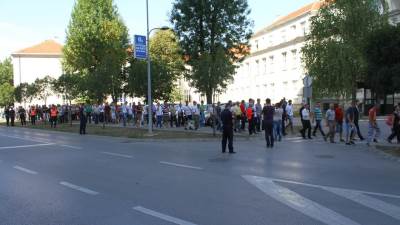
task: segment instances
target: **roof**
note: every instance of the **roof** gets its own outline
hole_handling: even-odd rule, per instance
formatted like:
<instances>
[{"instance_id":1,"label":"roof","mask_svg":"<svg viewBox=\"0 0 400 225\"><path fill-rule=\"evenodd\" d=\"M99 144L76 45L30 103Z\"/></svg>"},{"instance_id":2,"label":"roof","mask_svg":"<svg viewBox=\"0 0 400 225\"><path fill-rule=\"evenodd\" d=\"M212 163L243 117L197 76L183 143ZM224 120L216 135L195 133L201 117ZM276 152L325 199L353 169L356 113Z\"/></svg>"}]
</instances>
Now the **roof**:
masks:
<instances>
[{"instance_id":1,"label":"roof","mask_svg":"<svg viewBox=\"0 0 400 225\"><path fill-rule=\"evenodd\" d=\"M271 30L279 26L289 22L293 20L311 12L319 10L322 6L324 1L318 0L303 7L285 16L279 18L270 25L257 32L253 35L253 38L262 35Z\"/></svg>"},{"instance_id":2,"label":"roof","mask_svg":"<svg viewBox=\"0 0 400 225\"><path fill-rule=\"evenodd\" d=\"M62 56L62 51L63 45L60 44L53 40L47 40L37 45L36 45L20 50L12 54L12 56L35 56L33 55L42 56Z\"/></svg>"}]
</instances>

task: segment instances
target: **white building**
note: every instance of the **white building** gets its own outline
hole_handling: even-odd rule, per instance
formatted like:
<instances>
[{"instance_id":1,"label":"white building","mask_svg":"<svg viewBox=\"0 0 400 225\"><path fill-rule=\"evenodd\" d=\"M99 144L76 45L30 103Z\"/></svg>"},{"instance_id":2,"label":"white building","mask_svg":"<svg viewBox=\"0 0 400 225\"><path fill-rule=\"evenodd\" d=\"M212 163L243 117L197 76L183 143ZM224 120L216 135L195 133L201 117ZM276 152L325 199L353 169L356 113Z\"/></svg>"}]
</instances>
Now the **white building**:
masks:
<instances>
[{"instance_id":1,"label":"white building","mask_svg":"<svg viewBox=\"0 0 400 225\"><path fill-rule=\"evenodd\" d=\"M301 49L304 45L305 39L305 33L309 32L310 18L315 15L321 6L321 2L317 2L309 4L285 16L279 18L270 25L257 32L251 37L250 42L251 47L250 54L240 65L234 77L234 82L228 86L227 91L220 96L220 101L225 102L229 100L236 101L260 98L264 102L266 98L270 98L274 104L283 98L292 99L295 105L302 102L303 92L303 79L305 75L301 60Z\"/></svg>"},{"instance_id":2,"label":"white building","mask_svg":"<svg viewBox=\"0 0 400 225\"><path fill-rule=\"evenodd\" d=\"M49 76L56 79L62 74L62 67L61 63L62 55L62 45L52 40L47 40L37 45L20 50L12 54L13 67L14 75L14 86L17 86L25 82L30 84L34 82L38 78L40 79L46 77L44 76ZM62 104L62 99L55 95L54 95L47 98L47 103L56 104ZM35 98L31 104L36 104L43 105L44 101Z\"/></svg>"},{"instance_id":3,"label":"white building","mask_svg":"<svg viewBox=\"0 0 400 225\"><path fill-rule=\"evenodd\" d=\"M389 13L390 21L392 24L396 24L400 23L400 0L386 0L386 1L388 5L388 9Z\"/></svg>"}]
</instances>

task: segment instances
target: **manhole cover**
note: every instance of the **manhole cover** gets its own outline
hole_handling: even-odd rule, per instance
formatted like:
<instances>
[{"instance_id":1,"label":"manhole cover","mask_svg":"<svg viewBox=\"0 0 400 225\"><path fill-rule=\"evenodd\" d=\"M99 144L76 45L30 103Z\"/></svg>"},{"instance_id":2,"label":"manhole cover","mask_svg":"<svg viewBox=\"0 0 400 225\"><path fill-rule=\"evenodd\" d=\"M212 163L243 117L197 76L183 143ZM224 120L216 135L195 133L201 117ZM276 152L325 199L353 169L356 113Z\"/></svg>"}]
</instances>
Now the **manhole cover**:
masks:
<instances>
[{"instance_id":1,"label":"manhole cover","mask_svg":"<svg viewBox=\"0 0 400 225\"><path fill-rule=\"evenodd\" d=\"M320 158L327 159L331 159L335 157L332 155L315 155L315 157Z\"/></svg>"}]
</instances>

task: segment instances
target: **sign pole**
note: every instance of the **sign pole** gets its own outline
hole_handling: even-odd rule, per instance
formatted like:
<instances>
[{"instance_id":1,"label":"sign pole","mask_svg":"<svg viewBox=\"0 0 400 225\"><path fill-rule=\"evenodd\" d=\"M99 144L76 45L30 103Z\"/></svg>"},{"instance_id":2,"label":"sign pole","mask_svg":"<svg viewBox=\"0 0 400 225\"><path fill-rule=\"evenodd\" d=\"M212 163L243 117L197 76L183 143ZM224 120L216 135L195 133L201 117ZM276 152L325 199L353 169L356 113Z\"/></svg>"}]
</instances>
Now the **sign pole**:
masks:
<instances>
[{"instance_id":1,"label":"sign pole","mask_svg":"<svg viewBox=\"0 0 400 225\"><path fill-rule=\"evenodd\" d=\"M149 32L150 34L149 25L149 15L148 4L148 0L146 0L146 6L147 24L147 64L148 82L148 119L148 130L149 134L152 134L152 117L153 119L152 112L152 105L151 86L151 67L149 45Z\"/></svg>"}]
</instances>

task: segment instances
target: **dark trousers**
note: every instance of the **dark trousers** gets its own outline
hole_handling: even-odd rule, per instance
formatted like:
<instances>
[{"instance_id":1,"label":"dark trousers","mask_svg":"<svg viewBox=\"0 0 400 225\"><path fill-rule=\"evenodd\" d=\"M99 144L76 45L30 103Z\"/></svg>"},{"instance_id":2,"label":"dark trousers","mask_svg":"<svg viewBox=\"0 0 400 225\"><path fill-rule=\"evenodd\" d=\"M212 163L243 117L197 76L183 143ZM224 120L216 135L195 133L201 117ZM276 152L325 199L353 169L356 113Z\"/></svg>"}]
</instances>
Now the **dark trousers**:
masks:
<instances>
[{"instance_id":1,"label":"dark trousers","mask_svg":"<svg viewBox=\"0 0 400 225\"><path fill-rule=\"evenodd\" d=\"M176 116L171 114L170 119L170 127L172 128L175 122L175 126L177 124L176 117Z\"/></svg>"},{"instance_id":2,"label":"dark trousers","mask_svg":"<svg viewBox=\"0 0 400 225\"><path fill-rule=\"evenodd\" d=\"M321 124L321 120L316 120L316 124L313 131L313 134L315 137L317 129L319 130L322 136L325 136L325 134L322 128Z\"/></svg>"},{"instance_id":3,"label":"dark trousers","mask_svg":"<svg viewBox=\"0 0 400 225\"><path fill-rule=\"evenodd\" d=\"M359 139L364 139L360 131L358 120L356 121L354 121L355 126L357 131L357 136L358 134Z\"/></svg>"},{"instance_id":4,"label":"dark trousers","mask_svg":"<svg viewBox=\"0 0 400 225\"><path fill-rule=\"evenodd\" d=\"M252 135L254 133L256 133L255 128L255 119L254 117L250 119L248 119L248 126L249 134Z\"/></svg>"},{"instance_id":5,"label":"dark trousers","mask_svg":"<svg viewBox=\"0 0 400 225\"><path fill-rule=\"evenodd\" d=\"M53 127L56 128L57 118L58 117L51 117L50 120L51 125L52 129Z\"/></svg>"},{"instance_id":6,"label":"dark trousers","mask_svg":"<svg viewBox=\"0 0 400 225\"><path fill-rule=\"evenodd\" d=\"M241 120L241 130L245 130L246 116L244 115L242 115Z\"/></svg>"},{"instance_id":7,"label":"dark trousers","mask_svg":"<svg viewBox=\"0 0 400 225\"><path fill-rule=\"evenodd\" d=\"M80 129L79 133L82 134L86 134L86 129L87 119L85 118L81 118L80 121Z\"/></svg>"},{"instance_id":8,"label":"dark trousers","mask_svg":"<svg viewBox=\"0 0 400 225\"><path fill-rule=\"evenodd\" d=\"M265 122L264 126L265 132L265 136L266 142L268 147L273 147L274 143L273 130L273 123L271 122Z\"/></svg>"},{"instance_id":9,"label":"dark trousers","mask_svg":"<svg viewBox=\"0 0 400 225\"><path fill-rule=\"evenodd\" d=\"M394 137L397 137L397 142L400 143L400 126L395 126L397 127L393 127L392 132L392 134L387 138L391 141Z\"/></svg>"},{"instance_id":10,"label":"dark trousers","mask_svg":"<svg viewBox=\"0 0 400 225\"><path fill-rule=\"evenodd\" d=\"M11 122L11 126L14 126L15 117L11 116L10 118Z\"/></svg>"},{"instance_id":11,"label":"dark trousers","mask_svg":"<svg viewBox=\"0 0 400 225\"><path fill-rule=\"evenodd\" d=\"M179 113L178 117L177 126L178 127L185 125L184 124L184 118L182 113Z\"/></svg>"},{"instance_id":12,"label":"dark trousers","mask_svg":"<svg viewBox=\"0 0 400 225\"><path fill-rule=\"evenodd\" d=\"M283 135L286 135L285 128L286 127L285 122L285 117L282 117L282 123L281 121L282 125L281 128L283 129L281 130Z\"/></svg>"},{"instance_id":13,"label":"dark trousers","mask_svg":"<svg viewBox=\"0 0 400 225\"><path fill-rule=\"evenodd\" d=\"M302 137L305 138L305 134L307 130L308 139L309 138L311 138L311 125L310 120L303 120L303 129L301 131Z\"/></svg>"},{"instance_id":14,"label":"dark trousers","mask_svg":"<svg viewBox=\"0 0 400 225\"><path fill-rule=\"evenodd\" d=\"M261 115L257 115L256 119L255 117L256 123L256 130L257 132L261 132L261 117L260 119Z\"/></svg>"},{"instance_id":15,"label":"dark trousers","mask_svg":"<svg viewBox=\"0 0 400 225\"><path fill-rule=\"evenodd\" d=\"M223 128L222 141L222 152L224 153L226 150L226 145L228 141L228 146L229 152L233 152L233 129L231 128Z\"/></svg>"},{"instance_id":16,"label":"dark trousers","mask_svg":"<svg viewBox=\"0 0 400 225\"><path fill-rule=\"evenodd\" d=\"M6 116L6 122L7 126L10 126L10 117L8 116Z\"/></svg>"},{"instance_id":17,"label":"dark trousers","mask_svg":"<svg viewBox=\"0 0 400 225\"><path fill-rule=\"evenodd\" d=\"M21 115L20 118L21 124L22 126L26 126L26 119L25 115Z\"/></svg>"},{"instance_id":18,"label":"dark trousers","mask_svg":"<svg viewBox=\"0 0 400 225\"><path fill-rule=\"evenodd\" d=\"M31 119L31 124L34 125L36 124L36 116L32 116L30 117Z\"/></svg>"},{"instance_id":19,"label":"dark trousers","mask_svg":"<svg viewBox=\"0 0 400 225\"><path fill-rule=\"evenodd\" d=\"M88 112L87 115L87 117L90 125L92 122L91 112Z\"/></svg>"}]
</instances>

